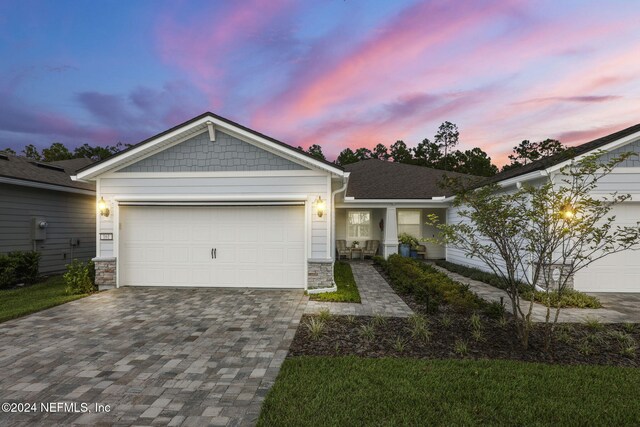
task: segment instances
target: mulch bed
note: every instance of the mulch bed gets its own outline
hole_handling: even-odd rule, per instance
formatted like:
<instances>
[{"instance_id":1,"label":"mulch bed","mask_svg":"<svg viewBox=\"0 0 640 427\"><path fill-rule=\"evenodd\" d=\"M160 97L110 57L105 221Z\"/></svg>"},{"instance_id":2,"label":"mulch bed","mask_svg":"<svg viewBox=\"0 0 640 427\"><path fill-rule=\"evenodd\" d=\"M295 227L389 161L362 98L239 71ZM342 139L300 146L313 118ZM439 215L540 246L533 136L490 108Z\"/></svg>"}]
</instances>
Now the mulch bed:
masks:
<instances>
[{"instance_id":1,"label":"mulch bed","mask_svg":"<svg viewBox=\"0 0 640 427\"><path fill-rule=\"evenodd\" d=\"M580 364L640 367L640 352L636 349L625 353L623 349L640 343L640 325L605 324L589 326L585 324L559 324L550 353L544 351L544 338L542 325L536 325L531 333L529 349L524 350L517 338L509 315L508 322L501 322L481 314L481 336L475 335L470 320L472 313L459 313L446 306L441 306L436 314L426 314L423 306L410 295L399 293L400 297L415 311L426 318L430 335L428 341L413 336L414 328L410 319L357 316L332 316L324 321L324 330L319 337L313 337L308 326L311 318L320 316L304 315L290 348L289 356L312 355L322 356L407 357L427 359L463 358L482 359L504 359L561 364ZM467 352L463 354L455 349L462 343L466 344ZM373 325L373 337L366 335L365 328ZM620 335L627 339L621 341Z\"/></svg>"},{"instance_id":2,"label":"mulch bed","mask_svg":"<svg viewBox=\"0 0 640 427\"><path fill-rule=\"evenodd\" d=\"M624 325L604 325L601 330L594 330L582 324L572 324L563 328L554 341L553 350L548 354L543 351L542 331L539 327L532 332L529 350L524 350L515 336L512 324L502 325L497 321L482 316L482 337L479 341L474 337L468 314L442 312L427 317L428 326L431 336L428 342L412 336L413 328L408 318L382 318L347 316L333 316L324 322L324 331L317 340L312 337L307 324L312 316L304 315L289 351L290 356L310 355L323 356L340 356L353 355L365 357L411 357L425 359L468 358L510 359L523 361L565 364L589 364L640 367L640 355L637 351L635 356L621 354L619 341L611 335L611 331L624 332L633 337L636 343L640 341L640 325L631 333L627 332ZM455 353L456 341L466 341L468 354ZM374 325L374 338L366 337L362 326ZM404 342L404 348L400 349L395 345L398 340Z\"/></svg>"}]
</instances>

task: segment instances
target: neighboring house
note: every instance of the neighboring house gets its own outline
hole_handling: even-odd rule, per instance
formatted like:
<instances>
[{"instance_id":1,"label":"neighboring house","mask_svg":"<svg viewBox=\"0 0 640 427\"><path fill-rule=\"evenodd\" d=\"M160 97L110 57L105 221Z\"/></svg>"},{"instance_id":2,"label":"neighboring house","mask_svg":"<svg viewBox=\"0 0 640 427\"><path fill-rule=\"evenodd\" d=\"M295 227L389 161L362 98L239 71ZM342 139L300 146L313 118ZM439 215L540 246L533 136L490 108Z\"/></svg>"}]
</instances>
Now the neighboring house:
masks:
<instances>
[{"instance_id":1,"label":"neighboring house","mask_svg":"<svg viewBox=\"0 0 640 427\"><path fill-rule=\"evenodd\" d=\"M336 240L358 241L381 240L380 254L386 256L398 251L398 233L407 232L421 238L436 236L437 229L424 225L426 215L435 214L443 221L458 221L451 204L452 198L437 184L443 174L462 175L422 167L368 159L344 168L317 159L302 151L212 113L205 113L102 161L79 170L73 180L97 183L97 198L103 198L108 210L99 216L96 266L99 285L102 289L117 286L183 286L301 288L313 292L333 290L332 272ZM607 276L606 283L575 280L578 289L639 291L640 265L637 251L601 260L606 264L589 267L594 277ZM505 188L532 179L545 179L562 165L548 161L538 165L532 164L496 177ZM640 127L584 145L588 149L576 153L580 155L597 148L612 150L634 147L640 137ZM620 167L608 180L614 188L640 195L640 168L630 163ZM485 268L453 248L427 243L427 258L445 258L453 262ZM621 223L639 219L640 205L627 203L619 208ZM634 266L618 267L632 261Z\"/></svg>"},{"instance_id":2,"label":"neighboring house","mask_svg":"<svg viewBox=\"0 0 640 427\"><path fill-rule=\"evenodd\" d=\"M70 177L78 169L91 163L90 159L77 159L44 163L0 152L0 253L37 250L41 254L40 263L40 274L61 272L72 259L88 260L95 256L96 231L95 186L91 183L73 182Z\"/></svg>"}]
</instances>

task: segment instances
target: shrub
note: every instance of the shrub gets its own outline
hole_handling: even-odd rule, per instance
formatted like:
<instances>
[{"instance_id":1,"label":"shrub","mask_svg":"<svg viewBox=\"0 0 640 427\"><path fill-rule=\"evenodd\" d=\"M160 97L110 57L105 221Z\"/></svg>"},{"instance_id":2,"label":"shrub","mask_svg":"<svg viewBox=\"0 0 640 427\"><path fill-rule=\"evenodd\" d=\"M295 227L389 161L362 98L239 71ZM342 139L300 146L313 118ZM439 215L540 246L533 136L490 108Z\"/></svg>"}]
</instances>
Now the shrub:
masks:
<instances>
[{"instance_id":1,"label":"shrub","mask_svg":"<svg viewBox=\"0 0 640 427\"><path fill-rule=\"evenodd\" d=\"M40 254L35 251L15 251L4 255L0 255L0 288L9 286L24 282L30 284L37 281L39 273L39 266Z\"/></svg>"},{"instance_id":2,"label":"shrub","mask_svg":"<svg viewBox=\"0 0 640 427\"><path fill-rule=\"evenodd\" d=\"M447 304L460 311L478 310L485 306L486 302L470 291L468 287L454 281L445 274L438 271L431 266L415 260L397 255L392 255L383 263L379 264L387 274L391 282L399 292L414 295L417 301L425 306L428 311L436 311L439 304Z\"/></svg>"},{"instance_id":3,"label":"shrub","mask_svg":"<svg viewBox=\"0 0 640 427\"><path fill-rule=\"evenodd\" d=\"M96 290L95 284L91 277L94 266L92 260L84 263L76 259L76 260L67 265L67 271L63 276L66 286L66 290L68 294L87 294L95 292Z\"/></svg>"},{"instance_id":4,"label":"shrub","mask_svg":"<svg viewBox=\"0 0 640 427\"><path fill-rule=\"evenodd\" d=\"M322 308L318 313L317 315L320 320L324 322L330 320L332 317L332 315L329 309L327 308Z\"/></svg>"},{"instance_id":5,"label":"shrub","mask_svg":"<svg viewBox=\"0 0 640 427\"><path fill-rule=\"evenodd\" d=\"M548 302L551 307L572 308L601 308L602 306L600 302L597 298L572 289L566 289L562 292L562 296L556 291L549 292L535 291L522 282L519 286L520 295L525 299L530 300L533 298L537 302L544 304ZM506 290L503 282L497 275L477 269L460 265L443 260L436 260L436 265L458 274L490 285L500 289Z\"/></svg>"}]
</instances>

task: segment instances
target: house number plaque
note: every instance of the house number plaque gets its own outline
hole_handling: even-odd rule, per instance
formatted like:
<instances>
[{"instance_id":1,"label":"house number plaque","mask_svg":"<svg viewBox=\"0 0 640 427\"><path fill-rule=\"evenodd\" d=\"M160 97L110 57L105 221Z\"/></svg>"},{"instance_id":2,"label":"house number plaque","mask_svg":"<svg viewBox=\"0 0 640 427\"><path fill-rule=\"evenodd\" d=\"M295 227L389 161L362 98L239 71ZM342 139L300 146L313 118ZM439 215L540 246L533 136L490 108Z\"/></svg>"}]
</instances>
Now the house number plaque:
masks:
<instances>
[{"instance_id":1,"label":"house number plaque","mask_svg":"<svg viewBox=\"0 0 640 427\"><path fill-rule=\"evenodd\" d=\"M100 240L103 241L109 241L113 240L113 233L100 233Z\"/></svg>"}]
</instances>

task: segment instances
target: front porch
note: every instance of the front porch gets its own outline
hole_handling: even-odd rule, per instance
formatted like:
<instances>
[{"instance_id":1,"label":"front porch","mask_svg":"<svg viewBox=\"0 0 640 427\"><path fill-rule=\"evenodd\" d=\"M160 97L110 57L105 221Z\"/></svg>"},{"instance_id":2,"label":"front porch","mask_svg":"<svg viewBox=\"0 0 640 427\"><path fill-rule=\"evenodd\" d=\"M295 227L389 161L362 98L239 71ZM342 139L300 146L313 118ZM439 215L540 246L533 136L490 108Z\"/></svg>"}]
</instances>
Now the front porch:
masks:
<instances>
[{"instance_id":1,"label":"front porch","mask_svg":"<svg viewBox=\"0 0 640 427\"><path fill-rule=\"evenodd\" d=\"M436 215L441 222L446 222L446 207L416 207L408 205L393 206L367 205L349 207L338 205L335 212L335 237L333 253L338 257L336 249L336 242L341 240L346 241L347 247L352 247L354 242L358 242L360 246L364 247L367 241L379 241L378 255L387 257L398 252L399 241L397 237L403 233L410 234L426 247L426 254L425 259L446 259L446 249L444 245L422 240L429 238L437 237L439 231L436 227L425 224L428 215Z\"/></svg>"}]
</instances>

